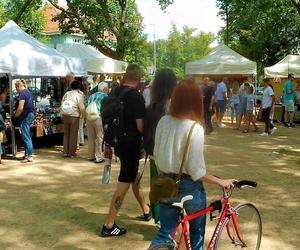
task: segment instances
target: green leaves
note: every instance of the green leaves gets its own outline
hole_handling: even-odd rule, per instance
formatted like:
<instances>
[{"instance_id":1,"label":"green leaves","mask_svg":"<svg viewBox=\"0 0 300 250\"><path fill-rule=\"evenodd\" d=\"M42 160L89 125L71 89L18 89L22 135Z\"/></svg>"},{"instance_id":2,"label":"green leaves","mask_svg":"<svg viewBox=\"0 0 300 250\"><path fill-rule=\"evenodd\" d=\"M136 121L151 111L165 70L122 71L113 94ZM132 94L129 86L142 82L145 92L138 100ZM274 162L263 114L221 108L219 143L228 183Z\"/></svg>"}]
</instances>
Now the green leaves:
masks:
<instances>
[{"instance_id":1,"label":"green leaves","mask_svg":"<svg viewBox=\"0 0 300 250\"><path fill-rule=\"evenodd\" d=\"M208 47L214 41L214 35L211 33L207 33L201 32L195 34L196 29L191 28L187 27L183 27L183 31L181 33L177 28L173 23L172 32L170 32L167 40L157 40L157 64L158 68L163 68L167 67L173 69L176 74L179 78L184 78L184 73L185 63L191 61L198 60L209 53L212 49Z\"/></svg>"},{"instance_id":2,"label":"green leaves","mask_svg":"<svg viewBox=\"0 0 300 250\"><path fill-rule=\"evenodd\" d=\"M42 37L40 33L43 29L45 24L45 19L40 10L42 4L42 0L22 0L18 1L10 0L5 0L7 1L2 0L0 3L0 28L8 21L12 19L16 21L17 23L24 31L37 38L41 38Z\"/></svg>"},{"instance_id":3,"label":"green leaves","mask_svg":"<svg viewBox=\"0 0 300 250\"><path fill-rule=\"evenodd\" d=\"M262 73L263 67L273 65L289 53L293 53L298 50L300 39L300 17L293 5L291 0L250 0L246 1L242 0L217 0L217 3L221 10L220 14L225 21L227 12L228 24L229 46L246 57L257 62L259 67L259 71ZM221 40L226 41L227 37L227 31L224 27L220 33Z\"/></svg>"}]
</instances>

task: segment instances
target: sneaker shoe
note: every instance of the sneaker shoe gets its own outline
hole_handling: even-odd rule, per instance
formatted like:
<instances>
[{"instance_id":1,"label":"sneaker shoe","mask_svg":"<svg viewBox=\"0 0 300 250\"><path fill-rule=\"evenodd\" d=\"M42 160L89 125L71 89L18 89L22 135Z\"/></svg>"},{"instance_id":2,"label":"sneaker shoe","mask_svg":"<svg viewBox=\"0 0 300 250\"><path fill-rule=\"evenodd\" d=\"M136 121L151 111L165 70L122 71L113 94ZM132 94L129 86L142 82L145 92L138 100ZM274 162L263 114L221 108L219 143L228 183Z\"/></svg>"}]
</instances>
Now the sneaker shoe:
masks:
<instances>
[{"instance_id":1,"label":"sneaker shoe","mask_svg":"<svg viewBox=\"0 0 300 250\"><path fill-rule=\"evenodd\" d=\"M270 134L274 134L277 129L276 127L272 127L274 128L271 130Z\"/></svg>"},{"instance_id":2,"label":"sneaker shoe","mask_svg":"<svg viewBox=\"0 0 300 250\"><path fill-rule=\"evenodd\" d=\"M99 159L95 159L94 162L97 163L101 163L105 162L105 159L101 158Z\"/></svg>"},{"instance_id":3,"label":"sneaker shoe","mask_svg":"<svg viewBox=\"0 0 300 250\"><path fill-rule=\"evenodd\" d=\"M289 128L295 128L295 125L292 123L290 123L289 126Z\"/></svg>"},{"instance_id":4,"label":"sneaker shoe","mask_svg":"<svg viewBox=\"0 0 300 250\"><path fill-rule=\"evenodd\" d=\"M105 225L103 225L102 230L100 234L101 237L105 237L120 236L124 234L126 234L126 232L127 232L125 228L122 228L118 227L114 222L114 226L113 224L112 228L108 229Z\"/></svg>"},{"instance_id":5,"label":"sneaker shoe","mask_svg":"<svg viewBox=\"0 0 300 250\"><path fill-rule=\"evenodd\" d=\"M220 128L225 128L227 126L225 124L221 123L220 124Z\"/></svg>"},{"instance_id":6,"label":"sneaker shoe","mask_svg":"<svg viewBox=\"0 0 300 250\"><path fill-rule=\"evenodd\" d=\"M268 135L268 133L264 132L260 134L260 136L265 137L269 136Z\"/></svg>"},{"instance_id":7,"label":"sneaker shoe","mask_svg":"<svg viewBox=\"0 0 300 250\"><path fill-rule=\"evenodd\" d=\"M149 204L147 204L149 208L149 213L144 213L143 215L136 217L139 219L145 221L150 221L152 218L152 214L151 209Z\"/></svg>"},{"instance_id":8,"label":"sneaker shoe","mask_svg":"<svg viewBox=\"0 0 300 250\"><path fill-rule=\"evenodd\" d=\"M88 158L89 161L95 161L97 159L95 158Z\"/></svg>"},{"instance_id":9,"label":"sneaker shoe","mask_svg":"<svg viewBox=\"0 0 300 250\"><path fill-rule=\"evenodd\" d=\"M33 162L33 158L34 157L30 156L21 161L23 163Z\"/></svg>"}]
</instances>

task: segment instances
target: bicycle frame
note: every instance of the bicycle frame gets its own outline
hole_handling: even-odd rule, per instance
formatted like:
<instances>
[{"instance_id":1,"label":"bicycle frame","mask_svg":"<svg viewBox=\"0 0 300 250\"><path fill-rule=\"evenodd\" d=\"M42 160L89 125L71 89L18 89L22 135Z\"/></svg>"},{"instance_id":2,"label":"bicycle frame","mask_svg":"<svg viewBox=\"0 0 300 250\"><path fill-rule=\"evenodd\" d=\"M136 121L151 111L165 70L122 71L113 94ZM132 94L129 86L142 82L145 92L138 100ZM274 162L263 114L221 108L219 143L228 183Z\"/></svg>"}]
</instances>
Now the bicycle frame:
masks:
<instances>
[{"instance_id":1,"label":"bicycle frame","mask_svg":"<svg viewBox=\"0 0 300 250\"><path fill-rule=\"evenodd\" d=\"M234 230L242 246L246 246L239 231L238 222L236 217L236 213L234 209L229 202L229 198L225 192L223 200L221 200L222 208L218 221L207 248L207 250L213 250L214 248L222 227L227 217L230 217L233 223ZM174 239L180 226L182 227L182 231L180 237L179 242L175 242L178 244L175 249L181 249L184 240L186 249L192 250L190 243L189 236L188 226L188 222L192 220L209 212L214 211L214 207L211 205L205 209L199 211L199 212L189 215L185 215L184 209L181 213L180 218L172 234L172 238ZM226 230L230 240L234 243L235 242L234 237L230 229L229 222L226 226Z\"/></svg>"}]
</instances>

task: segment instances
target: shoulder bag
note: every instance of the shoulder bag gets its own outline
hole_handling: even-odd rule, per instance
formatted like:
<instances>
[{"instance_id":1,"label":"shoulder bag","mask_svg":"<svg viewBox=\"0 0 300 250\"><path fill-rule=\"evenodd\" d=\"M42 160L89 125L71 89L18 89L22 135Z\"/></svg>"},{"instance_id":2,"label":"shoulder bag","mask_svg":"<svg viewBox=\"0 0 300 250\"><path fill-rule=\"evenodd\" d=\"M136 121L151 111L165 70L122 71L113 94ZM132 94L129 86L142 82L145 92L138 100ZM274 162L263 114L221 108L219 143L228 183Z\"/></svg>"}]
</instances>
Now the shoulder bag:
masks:
<instances>
[{"instance_id":1,"label":"shoulder bag","mask_svg":"<svg viewBox=\"0 0 300 250\"><path fill-rule=\"evenodd\" d=\"M183 168L186 158L186 156L188 149L192 133L194 128L197 123L195 122L191 127L188 136L187 141L185 145L184 152L179 172L176 179L173 178L166 175L166 176L162 175L155 177L151 180L149 198L151 202L156 203L160 201L161 199L174 197L178 195L179 188L179 184L181 179Z\"/></svg>"}]
</instances>

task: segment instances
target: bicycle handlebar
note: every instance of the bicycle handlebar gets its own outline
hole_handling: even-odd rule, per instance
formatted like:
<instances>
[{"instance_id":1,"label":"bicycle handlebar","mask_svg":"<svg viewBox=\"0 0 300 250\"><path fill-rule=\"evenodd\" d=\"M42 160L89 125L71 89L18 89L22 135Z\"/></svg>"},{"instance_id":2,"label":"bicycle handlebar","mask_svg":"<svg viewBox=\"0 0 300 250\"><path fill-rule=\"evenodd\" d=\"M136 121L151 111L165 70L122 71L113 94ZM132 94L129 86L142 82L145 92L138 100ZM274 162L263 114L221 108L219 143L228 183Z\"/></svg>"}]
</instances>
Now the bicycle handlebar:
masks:
<instances>
[{"instance_id":1,"label":"bicycle handlebar","mask_svg":"<svg viewBox=\"0 0 300 250\"><path fill-rule=\"evenodd\" d=\"M236 185L234 186L240 188L253 187L253 188L257 187L257 182L249 180L240 180L242 181L238 181L234 183Z\"/></svg>"}]
</instances>

